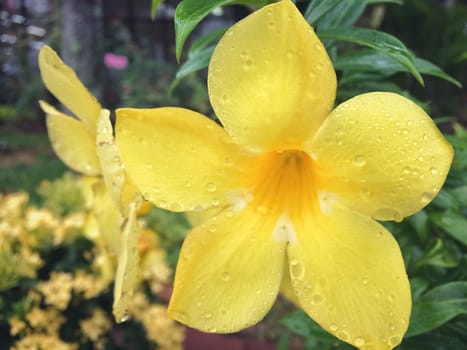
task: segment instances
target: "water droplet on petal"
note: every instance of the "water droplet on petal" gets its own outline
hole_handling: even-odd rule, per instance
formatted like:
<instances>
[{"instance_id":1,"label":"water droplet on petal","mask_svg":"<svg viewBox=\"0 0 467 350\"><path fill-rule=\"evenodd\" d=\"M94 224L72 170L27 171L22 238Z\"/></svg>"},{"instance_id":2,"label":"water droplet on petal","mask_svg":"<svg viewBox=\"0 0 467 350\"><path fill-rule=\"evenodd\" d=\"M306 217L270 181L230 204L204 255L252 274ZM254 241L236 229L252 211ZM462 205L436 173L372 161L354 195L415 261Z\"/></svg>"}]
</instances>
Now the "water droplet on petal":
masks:
<instances>
[{"instance_id":1,"label":"water droplet on petal","mask_svg":"<svg viewBox=\"0 0 467 350\"><path fill-rule=\"evenodd\" d=\"M211 312L207 312L203 314L204 318L209 319L211 319L213 315L212 314Z\"/></svg>"},{"instance_id":2,"label":"water droplet on petal","mask_svg":"<svg viewBox=\"0 0 467 350\"><path fill-rule=\"evenodd\" d=\"M229 281L230 281L231 277L230 273L226 272L224 272L221 277L222 280L226 282Z\"/></svg>"},{"instance_id":3,"label":"water droplet on petal","mask_svg":"<svg viewBox=\"0 0 467 350\"><path fill-rule=\"evenodd\" d=\"M167 208L167 202L163 200L161 200L157 202L157 207L164 209Z\"/></svg>"},{"instance_id":4,"label":"water droplet on petal","mask_svg":"<svg viewBox=\"0 0 467 350\"><path fill-rule=\"evenodd\" d=\"M211 183L209 183L206 185L206 189L207 191L212 193L215 192L216 192L217 188L217 186L213 183L209 182Z\"/></svg>"},{"instance_id":5,"label":"water droplet on petal","mask_svg":"<svg viewBox=\"0 0 467 350\"><path fill-rule=\"evenodd\" d=\"M391 336L388 341L389 345L393 346L397 345L400 341L400 337L396 335L392 336Z\"/></svg>"},{"instance_id":6,"label":"water droplet on petal","mask_svg":"<svg viewBox=\"0 0 467 350\"><path fill-rule=\"evenodd\" d=\"M321 304L324 300L323 296L322 296L318 294L314 294L312 297L312 303L316 305Z\"/></svg>"},{"instance_id":7,"label":"water droplet on petal","mask_svg":"<svg viewBox=\"0 0 467 350\"><path fill-rule=\"evenodd\" d=\"M357 337L354 341L355 346L359 347L364 345L365 343L364 339L360 337Z\"/></svg>"},{"instance_id":8,"label":"water droplet on petal","mask_svg":"<svg viewBox=\"0 0 467 350\"><path fill-rule=\"evenodd\" d=\"M364 166L366 163L366 158L361 155L357 155L354 160L355 164L360 167Z\"/></svg>"},{"instance_id":9,"label":"water droplet on petal","mask_svg":"<svg viewBox=\"0 0 467 350\"><path fill-rule=\"evenodd\" d=\"M333 332L337 331L338 327L337 325L333 324L332 323L329 327L329 329Z\"/></svg>"},{"instance_id":10,"label":"water droplet on petal","mask_svg":"<svg viewBox=\"0 0 467 350\"><path fill-rule=\"evenodd\" d=\"M170 204L169 209L172 211L176 211L174 212L180 211L182 210L182 206L178 203L174 203L176 202Z\"/></svg>"},{"instance_id":11,"label":"water droplet on petal","mask_svg":"<svg viewBox=\"0 0 467 350\"><path fill-rule=\"evenodd\" d=\"M432 175L437 175L439 172L437 168L433 167L429 169L431 170L430 171Z\"/></svg>"},{"instance_id":12,"label":"water droplet on petal","mask_svg":"<svg viewBox=\"0 0 467 350\"><path fill-rule=\"evenodd\" d=\"M362 278L361 282L362 282L363 285L367 285L368 283L368 279L366 278Z\"/></svg>"},{"instance_id":13,"label":"water droplet on petal","mask_svg":"<svg viewBox=\"0 0 467 350\"><path fill-rule=\"evenodd\" d=\"M424 205L429 203L430 202L431 202L434 197L432 193L424 192L422 195L421 199L421 203Z\"/></svg>"},{"instance_id":14,"label":"water droplet on petal","mask_svg":"<svg viewBox=\"0 0 467 350\"><path fill-rule=\"evenodd\" d=\"M337 333L338 338L339 338L345 341L349 339L349 335L347 331L343 330Z\"/></svg>"}]
</instances>

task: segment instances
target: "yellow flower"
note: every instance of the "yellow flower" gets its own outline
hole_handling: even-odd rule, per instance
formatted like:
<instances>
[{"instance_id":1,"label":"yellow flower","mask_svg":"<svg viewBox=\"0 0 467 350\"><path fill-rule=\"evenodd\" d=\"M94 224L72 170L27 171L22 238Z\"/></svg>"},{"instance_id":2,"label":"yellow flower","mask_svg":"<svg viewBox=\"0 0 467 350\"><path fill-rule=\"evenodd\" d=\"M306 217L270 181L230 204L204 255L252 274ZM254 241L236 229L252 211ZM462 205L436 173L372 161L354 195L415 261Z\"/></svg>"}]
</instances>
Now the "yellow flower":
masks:
<instances>
[{"instance_id":1,"label":"yellow flower","mask_svg":"<svg viewBox=\"0 0 467 350\"><path fill-rule=\"evenodd\" d=\"M44 295L46 304L55 306L58 310L65 310L68 306L71 299L71 295L73 287L73 276L69 273L56 272L52 272L49 280L37 284L37 289Z\"/></svg>"},{"instance_id":2,"label":"yellow flower","mask_svg":"<svg viewBox=\"0 0 467 350\"><path fill-rule=\"evenodd\" d=\"M29 350L33 349L40 350L47 350L51 349L58 350L74 350L78 349L78 345L70 343L64 342L57 335L35 334L31 334L22 338L15 343L10 349L13 350Z\"/></svg>"},{"instance_id":3,"label":"yellow flower","mask_svg":"<svg viewBox=\"0 0 467 350\"><path fill-rule=\"evenodd\" d=\"M63 63L59 56L49 46L43 46L39 53L38 61L42 79L49 91L72 112L77 118L66 115L43 101L40 102L41 107L47 115L46 123L49 137L55 152L61 160L71 168L85 175L102 176L102 180L97 181L92 185L94 198L94 213L99 233L108 250L119 255L114 294L114 313L117 320L124 320L127 306L136 282L137 253L135 248L139 229L136 219L136 212L142 201L141 196L127 176L119 156L118 148L114 139L109 110L103 108L84 86L70 67Z\"/></svg>"},{"instance_id":4,"label":"yellow flower","mask_svg":"<svg viewBox=\"0 0 467 350\"><path fill-rule=\"evenodd\" d=\"M209 96L214 110L225 129L200 114L180 108L122 109L117 111L116 137L127 172L146 198L160 207L176 211L193 211L217 208L217 212L189 233L183 245L176 272L174 290L169 307L169 315L187 325L209 332L235 332L259 322L270 309L279 292L282 281L289 281L302 308L325 329L340 339L362 349L390 349L399 344L407 328L411 309L410 289L399 246L393 237L377 220L400 220L416 212L429 203L443 185L453 157L452 149L423 110L406 98L392 93L377 92L360 95L332 109L336 90L336 76L324 47L291 1L284 0L262 8L233 26L221 39L211 59L208 75Z\"/></svg>"},{"instance_id":5,"label":"yellow flower","mask_svg":"<svg viewBox=\"0 0 467 350\"><path fill-rule=\"evenodd\" d=\"M80 328L83 336L89 339L95 343L99 341L99 338L103 337L111 329L112 325L111 321L107 318L106 314L103 310L99 308L95 308L92 313L91 317L87 319L80 321Z\"/></svg>"}]
</instances>

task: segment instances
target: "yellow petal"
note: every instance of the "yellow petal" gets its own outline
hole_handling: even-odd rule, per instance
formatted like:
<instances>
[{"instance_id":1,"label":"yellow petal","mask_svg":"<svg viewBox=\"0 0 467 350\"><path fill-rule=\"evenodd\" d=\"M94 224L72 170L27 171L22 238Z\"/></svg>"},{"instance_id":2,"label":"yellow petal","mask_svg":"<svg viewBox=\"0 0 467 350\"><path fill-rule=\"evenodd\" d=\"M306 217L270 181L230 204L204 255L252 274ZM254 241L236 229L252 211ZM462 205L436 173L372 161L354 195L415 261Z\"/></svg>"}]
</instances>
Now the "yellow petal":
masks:
<instances>
[{"instance_id":1,"label":"yellow petal","mask_svg":"<svg viewBox=\"0 0 467 350\"><path fill-rule=\"evenodd\" d=\"M152 201L156 206L174 211L202 210L214 206L221 206L230 189L235 187L234 180L239 178L244 161L239 149L231 140L225 131L214 122L195 112L179 108L159 108L155 109L117 109L117 118L116 137L122 159L127 172L146 199Z\"/></svg>"},{"instance_id":2,"label":"yellow petal","mask_svg":"<svg viewBox=\"0 0 467 350\"><path fill-rule=\"evenodd\" d=\"M96 132L96 122L101 110L101 106L94 96L90 94L78 78L73 70L63 62L53 49L48 46L43 46L39 52L38 61L42 79L47 88L58 100L75 114L83 123L94 136Z\"/></svg>"},{"instance_id":3,"label":"yellow petal","mask_svg":"<svg viewBox=\"0 0 467 350\"><path fill-rule=\"evenodd\" d=\"M120 201L120 207L124 216L127 217L129 214L130 203L134 203L136 210L137 210L136 215L138 216L147 214L153 206L152 203L146 201L142 198L141 194L129 176L125 172L125 181L122 189Z\"/></svg>"},{"instance_id":4,"label":"yellow petal","mask_svg":"<svg viewBox=\"0 0 467 350\"><path fill-rule=\"evenodd\" d=\"M294 290L291 282L290 273L288 267L288 263L285 267L285 270L283 274L283 277L280 289L280 292L283 296L297 307L301 309L301 306L298 298Z\"/></svg>"},{"instance_id":5,"label":"yellow petal","mask_svg":"<svg viewBox=\"0 0 467 350\"><path fill-rule=\"evenodd\" d=\"M314 158L319 179L319 186L323 190L334 194L350 208L379 220L399 220L416 212L429 203L436 195L445 181L453 156L453 151L433 122L423 110L411 101L399 95L391 93L375 92L358 96L338 106L327 119L308 147Z\"/></svg>"},{"instance_id":6,"label":"yellow petal","mask_svg":"<svg viewBox=\"0 0 467 350\"><path fill-rule=\"evenodd\" d=\"M257 149L280 149L295 148L301 146L304 140L315 132L332 107L334 101L336 88L336 76L330 60L323 45L292 2L285 0L264 7L233 26L222 38L213 54L209 67L208 83L211 103L218 117L236 142Z\"/></svg>"},{"instance_id":7,"label":"yellow petal","mask_svg":"<svg viewBox=\"0 0 467 350\"><path fill-rule=\"evenodd\" d=\"M120 251L119 244L119 238L122 225L124 219L117 205L113 200L104 182L102 180L93 185L94 197L94 206L93 211L96 218L100 240L103 244L106 250L112 253L116 254Z\"/></svg>"},{"instance_id":8,"label":"yellow petal","mask_svg":"<svg viewBox=\"0 0 467 350\"><path fill-rule=\"evenodd\" d=\"M289 243L288 249L289 265L292 284L303 309L325 329L342 340L362 349L372 349L376 350L391 349L399 344L408 326L411 307L410 289L401 253L397 243L389 232L380 224L370 219L341 208L335 203L329 210L327 215L316 214L303 216L300 220L294 220L297 231L297 241Z\"/></svg>"},{"instance_id":9,"label":"yellow petal","mask_svg":"<svg viewBox=\"0 0 467 350\"><path fill-rule=\"evenodd\" d=\"M120 238L120 251L118 257L118 264L115 278L113 314L117 322L125 322L128 318L128 308L132 298L134 289L138 281L138 267L139 257L137 248L137 244L140 230L136 217L136 209L134 204L131 204L129 216Z\"/></svg>"},{"instance_id":10,"label":"yellow petal","mask_svg":"<svg viewBox=\"0 0 467 350\"><path fill-rule=\"evenodd\" d=\"M112 125L110 121L110 111L103 109L97 121L97 134L96 138L97 144L97 153L100 163L104 180L108 190L114 201L119 206L122 190L125 180L125 171L119 155L119 150L114 138Z\"/></svg>"},{"instance_id":11,"label":"yellow petal","mask_svg":"<svg viewBox=\"0 0 467 350\"><path fill-rule=\"evenodd\" d=\"M263 318L271 307L278 293L283 271L286 242L277 240L272 236L277 220L272 217L265 217L257 213L254 209L248 206L239 213L228 210L209 220L189 233L183 245L177 267L173 293L169 307L169 316L189 326L203 331L225 333L235 332L255 324Z\"/></svg>"},{"instance_id":12,"label":"yellow petal","mask_svg":"<svg viewBox=\"0 0 467 350\"><path fill-rule=\"evenodd\" d=\"M217 215L223 210L226 208L224 207L214 207L207 210L199 211L194 211L185 213L185 215L188 220L188 221L192 227L195 227L200 225L204 222L213 217Z\"/></svg>"},{"instance_id":13,"label":"yellow petal","mask_svg":"<svg viewBox=\"0 0 467 350\"><path fill-rule=\"evenodd\" d=\"M45 102L40 100L41 107L47 115L46 122L49 138L53 148L58 157L68 166L74 170L87 175L97 175L101 173L99 161L96 154L96 147L95 140L82 123L75 119L60 112Z\"/></svg>"}]
</instances>

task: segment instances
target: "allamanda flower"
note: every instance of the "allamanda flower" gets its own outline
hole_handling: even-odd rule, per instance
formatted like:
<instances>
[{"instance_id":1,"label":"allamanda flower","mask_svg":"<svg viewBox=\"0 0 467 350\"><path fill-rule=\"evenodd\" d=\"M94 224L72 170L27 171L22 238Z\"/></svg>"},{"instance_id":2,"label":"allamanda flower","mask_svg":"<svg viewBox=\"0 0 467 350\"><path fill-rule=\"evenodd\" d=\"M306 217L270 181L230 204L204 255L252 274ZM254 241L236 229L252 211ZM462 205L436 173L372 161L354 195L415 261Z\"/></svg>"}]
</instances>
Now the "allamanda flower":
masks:
<instances>
[{"instance_id":1,"label":"allamanda flower","mask_svg":"<svg viewBox=\"0 0 467 350\"><path fill-rule=\"evenodd\" d=\"M73 70L63 62L53 49L45 45L39 52L38 61L42 79L49 91L78 118L64 114L45 102L40 100L41 107L47 115L46 122L49 137L56 155L69 167L82 174L100 177L92 179L85 178L84 183L92 187L94 207L93 213L96 220L98 241L103 241L107 252L118 253L118 262L114 294L114 315L119 322L125 320L128 306L137 278L136 268L138 256L136 248L137 240L140 229L136 220L136 212L142 201L141 196L125 172L113 134L113 129L110 119L110 111L101 107L99 103L80 81Z\"/></svg>"},{"instance_id":2,"label":"allamanda flower","mask_svg":"<svg viewBox=\"0 0 467 350\"><path fill-rule=\"evenodd\" d=\"M446 177L453 155L452 149L423 110L407 99L396 94L379 92L360 95L338 106L332 111L336 89L336 76L324 47L290 0L284 0L263 8L233 26L220 41L209 64L208 85L211 103L224 128L198 113L181 108L117 109L116 138L128 173L145 197L160 207L175 211L200 211L217 207L217 213L189 232L183 245L176 272L174 289L169 308L170 316L189 326L210 332L234 332L254 324L263 318L274 303L282 283L290 283L302 308L325 329L340 339L362 349L390 349L399 344L407 328L411 307L410 289L400 250L394 238L377 220L400 220L427 205L438 192Z\"/></svg>"}]
</instances>

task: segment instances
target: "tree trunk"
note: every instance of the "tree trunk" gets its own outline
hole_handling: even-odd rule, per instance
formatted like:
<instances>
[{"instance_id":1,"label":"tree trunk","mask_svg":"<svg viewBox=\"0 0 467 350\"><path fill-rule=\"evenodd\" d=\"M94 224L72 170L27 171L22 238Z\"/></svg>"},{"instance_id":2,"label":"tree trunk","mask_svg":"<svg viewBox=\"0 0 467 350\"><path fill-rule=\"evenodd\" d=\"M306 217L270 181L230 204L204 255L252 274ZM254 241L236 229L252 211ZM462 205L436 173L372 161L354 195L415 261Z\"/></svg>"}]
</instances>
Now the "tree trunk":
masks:
<instances>
[{"instance_id":1,"label":"tree trunk","mask_svg":"<svg viewBox=\"0 0 467 350\"><path fill-rule=\"evenodd\" d=\"M100 95L97 82L98 73L102 61L101 40L102 33L101 26L101 4L99 0L64 0L62 8L61 57L67 64L73 68L84 85L97 97Z\"/></svg>"}]
</instances>

